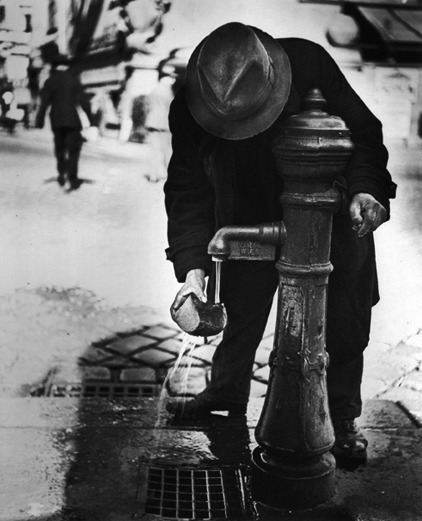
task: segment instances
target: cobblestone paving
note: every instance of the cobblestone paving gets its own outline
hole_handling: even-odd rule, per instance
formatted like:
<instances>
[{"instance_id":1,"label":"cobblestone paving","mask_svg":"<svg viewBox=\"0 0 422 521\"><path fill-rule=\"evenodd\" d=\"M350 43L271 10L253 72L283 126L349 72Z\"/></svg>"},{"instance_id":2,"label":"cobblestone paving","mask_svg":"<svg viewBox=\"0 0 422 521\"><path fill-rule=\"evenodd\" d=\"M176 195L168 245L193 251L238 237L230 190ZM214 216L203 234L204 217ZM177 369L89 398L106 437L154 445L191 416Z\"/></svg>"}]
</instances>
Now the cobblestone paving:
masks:
<instances>
[{"instance_id":1,"label":"cobblestone paving","mask_svg":"<svg viewBox=\"0 0 422 521\"><path fill-rule=\"evenodd\" d=\"M44 392L60 395L73 394L76 386L69 385L69 378L73 378L71 384L102 384L119 382L124 385L136 384L147 390L143 394L149 395L152 386L154 389L152 395L158 395L164 381L170 396L195 395L204 388L208 381L212 357L216 346L220 339L220 335L209 339L190 337L171 325L158 323L127 333L120 333L98 342L93 342L78 359L78 374L70 375L62 371L53 374L43 385ZM271 344L267 340L259 350L255 364L252 386L252 396L264 396L269 373L267 362ZM171 377L166 381L167 374Z\"/></svg>"},{"instance_id":2,"label":"cobblestone paving","mask_svg":"<svg viewBox=\"0 0 422 521\"><path fill-rule=\"evenodd\" d=\"M184 355L180 360L178 370L174 371L167 387L170 395L188 394L193 395L200 391L207 383L212 356L220 336L207 339L188 337L169 320L168 324L147 308L109 308L91 292L78 288L63 289L42 287L35 290L21 289L12 294L0 297L0 324L1 338L0 345L2 394L14 396L53 394L62 395L79 393L81 386L93 383L101 385L120 383L126 385L135 383L156 395L183 349ZM272 342L266 338L259 351L255 365L256 374L252 384L252 396L264 396L266 389L266 365ZM190 373L186 379L187 367Z\"/></svg>"},{"instance_id":3,"label":"cobblestone paving","mask_svg":"<svg viewBox=\"0 0 422 521\"><path fill-rule=\"evenodd\" d=\"M35 290L24 289L0 298L0 355L2 362L0 369L1 392L2 396L73 395L84 394L126 396L158 396L164 383L170 396L195 395L208 383L212 357L220 336L207 339L187 337L173 322L164 320L148 308L109 308L91 292L78 288L39 288ZM364 399L377 398L397 402L418 425L422 427L422 329L394 346L383 343L372 342L365 353L365 371L362 390ZM257 350L251 388L251 397L265 396L269 375L268 359L274 337L270 327ZM178 367L174 367L179 357Z\"/></svg>"}]
</instances>

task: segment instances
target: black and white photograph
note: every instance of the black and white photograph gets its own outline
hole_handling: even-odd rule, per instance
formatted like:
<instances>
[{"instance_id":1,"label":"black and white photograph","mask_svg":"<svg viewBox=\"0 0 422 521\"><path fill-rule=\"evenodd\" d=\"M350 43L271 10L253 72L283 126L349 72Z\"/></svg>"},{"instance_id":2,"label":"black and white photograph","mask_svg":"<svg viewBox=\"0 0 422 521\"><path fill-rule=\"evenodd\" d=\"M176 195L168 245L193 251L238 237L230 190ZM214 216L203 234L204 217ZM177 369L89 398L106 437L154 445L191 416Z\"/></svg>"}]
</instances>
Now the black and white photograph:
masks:
<instances>
[{"instance_id":1,"label":"black and white photograph","mask_svg":"<svg viewBox=\"0 0 422 521\"><path fill-rule=\"evenodd\" d=\"M422 521L422 0L0 0L0 521Z\"/></svg>"}]
</instances>

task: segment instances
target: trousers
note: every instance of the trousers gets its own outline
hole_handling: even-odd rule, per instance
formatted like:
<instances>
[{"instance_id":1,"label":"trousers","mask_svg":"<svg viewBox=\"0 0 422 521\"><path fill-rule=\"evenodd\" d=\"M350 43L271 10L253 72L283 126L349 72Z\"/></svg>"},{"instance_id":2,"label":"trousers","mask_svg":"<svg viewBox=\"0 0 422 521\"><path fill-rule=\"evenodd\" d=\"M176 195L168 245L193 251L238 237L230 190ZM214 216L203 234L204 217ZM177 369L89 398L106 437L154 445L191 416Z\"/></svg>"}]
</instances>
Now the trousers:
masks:
<instances>
[{"instance_id":1,"label":"trousers","mask_svg":"<svg viewBox=\"0 0 422 521\"><path fill-rule=\"evenodd\" d=\"M330 358L327 374L328 398L332 420L350 419L359 417L362 409L361 386L363 367L363 353L369 341L371 308L379 300L375 263L374 244L372 234L359 239L352 233L350 222L340 220L333 228L331 259L334 269L329 278L327 312L326 345ZM206 392L215 397L239 403L248 403L255 354L263 335L278 285L279 278L275 263L266 261L227 261L222 265L221 299L227 309L228 323L224 331L222 340L216 349L212 361L211 376ZM349 236L350 241L345 243L343 235Z\"/></svg>"},{"instance_id":2,"label":"trousers","mask_svg":"<svg viewBox=\"0 0 422 521\"><path fill-rule=\"evenodd\" d=\"M82 138L80 130L76 128L61 127L53 129L54 139L55 154L57 162L57 169L59 176L64 177L67 173L68 180L71 182L77 179L79 158L82 146Z\"/></svg>"}]
</instances>

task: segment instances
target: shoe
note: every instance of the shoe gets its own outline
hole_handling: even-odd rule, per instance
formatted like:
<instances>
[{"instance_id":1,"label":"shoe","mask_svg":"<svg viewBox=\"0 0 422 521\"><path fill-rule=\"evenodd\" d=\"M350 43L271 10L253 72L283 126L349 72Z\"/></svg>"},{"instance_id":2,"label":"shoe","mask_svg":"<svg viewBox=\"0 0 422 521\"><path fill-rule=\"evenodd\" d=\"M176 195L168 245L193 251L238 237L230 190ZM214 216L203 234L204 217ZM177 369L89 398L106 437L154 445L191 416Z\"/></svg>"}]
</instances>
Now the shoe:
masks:
<instances>
[{"instance_id":1,"label":"shoe","mask_svg":"<svg viewBox=\"0 0 422 521\"><path fill-rule=\"evenodd\" d=\"M367 459L367 450L368 442L362 433L357 427L354 419L344 419L346 420L333 421L335 436L335 442L332 451L334 456L342 460L357 463L364 463Z\"/></svg>"},{"instance_id":2,"label":"shoe","mask_svg":"<svg viewBox=\"0 0 422 521\"><path fill-rule=\"evenodd\" d=\"M82 185L83 181L79 179L72 179L70 182L70 189L73 190L77 190Z\"/></svg>"},{"instance_id":3,"label":"shoe","mask_svg":"<svg viewBox=\"0 0 422 521\"><path fill-rule=\"evenodd\" d=\"M66 181L64 176L63 175L59 175L57 179L58 184L63 187L64 186Z\"/></svg>"},{"instance_id":4,"label":"shoe","mask_svg":"<svg viewBox=\"0 0 422 521\"><path fill-rule=\"evenodd\" d=\"M246 414L247 408L247 404L233 402L216 398L204 393L200 393L194 399L187 401L176 401L167 403L166 407L167 411L173 414L178 419L196 419L203 418L216 411L227 411L230 416L242 416Z\"/></svg>"}]
</instances>

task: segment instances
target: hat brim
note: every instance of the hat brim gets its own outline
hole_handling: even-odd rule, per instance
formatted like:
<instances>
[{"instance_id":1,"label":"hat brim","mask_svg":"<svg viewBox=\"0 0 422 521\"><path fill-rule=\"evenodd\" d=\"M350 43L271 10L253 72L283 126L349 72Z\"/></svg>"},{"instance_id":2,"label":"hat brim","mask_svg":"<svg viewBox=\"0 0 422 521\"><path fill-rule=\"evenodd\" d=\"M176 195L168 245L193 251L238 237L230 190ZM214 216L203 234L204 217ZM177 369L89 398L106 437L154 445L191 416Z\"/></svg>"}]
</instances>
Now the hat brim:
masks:
<instances>
[{"instance_id":1,"label":"hat brim","mask_svg":"<svg viewBox=\"0 0 422 521\"><path fill-rule=\"evenodd\" d=\"M197 71L197 60L205 39L194 50L187 64L185 86L187 103L192 116L203 129L215 136L230 140L240 140L249 138L264 131L270 127L280 115L287 102L291 87L291 68L289 60L281 45L272 37L259 29L251 27L265 47L273 62L274 68L274 84L270 94L263 104L253 113L240 120L232 120L219 116L209 108L202 96Z\"/></svg>"}]
</instances>

